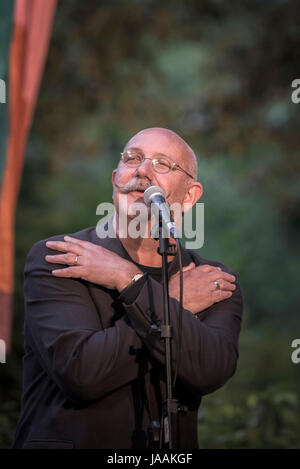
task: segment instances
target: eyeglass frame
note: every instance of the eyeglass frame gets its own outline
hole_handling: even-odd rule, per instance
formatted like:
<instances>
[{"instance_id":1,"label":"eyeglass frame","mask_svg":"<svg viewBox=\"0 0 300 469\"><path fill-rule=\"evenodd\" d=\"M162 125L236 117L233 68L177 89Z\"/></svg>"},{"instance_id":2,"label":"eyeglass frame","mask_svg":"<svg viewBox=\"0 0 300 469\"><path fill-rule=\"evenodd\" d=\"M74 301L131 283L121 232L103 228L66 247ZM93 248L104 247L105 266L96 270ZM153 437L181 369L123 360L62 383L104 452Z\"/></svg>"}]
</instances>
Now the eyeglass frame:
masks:
<instances>
[{"instance_id":1,"label":"eyeglass frame","mask_svg":"<svg viewBox=\"0 0 300 469\"><path fill-rule=\"evenodd\" d=\"M171 167L170 167L168 171L164 173L161 173L155 170L155 163L160 160L156 158L145 157L147 156L142 152L140 150L136 149L133 148L120 153L121 157L121 161L128 167L137 168L142 164L144 160L148 159L152 161L152 165L155 172L159 174L167 174L171 171L173 171L177 169L182 171L183 172L188 176L194 180L196 179L178 164L173 161L172 160L169 156L162 154L160 155L164 158L169 162ZM128 165L123 161L123 157L124 153L134 150L141 154L143 158L139 165L137 166L132 166Z\"/></svg>"}]
</instances>

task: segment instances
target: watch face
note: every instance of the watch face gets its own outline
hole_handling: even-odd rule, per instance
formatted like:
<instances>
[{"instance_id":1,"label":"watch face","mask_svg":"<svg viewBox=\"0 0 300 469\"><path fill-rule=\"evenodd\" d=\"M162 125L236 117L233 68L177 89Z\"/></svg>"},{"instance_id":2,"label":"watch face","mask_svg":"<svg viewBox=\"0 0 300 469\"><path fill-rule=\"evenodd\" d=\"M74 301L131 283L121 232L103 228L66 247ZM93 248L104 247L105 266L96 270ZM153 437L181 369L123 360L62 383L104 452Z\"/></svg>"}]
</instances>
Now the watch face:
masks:
<instances>
[{"instance_id":1,"label":"watch face","mask_svg":"<svg viewBox=\"0 0 300 469\"><path fill-rule=\"evenodd\" d=\"M144 275L142 273L138 273L134 276L132 281L135 282Z\"/></svg>"}]
</instances>

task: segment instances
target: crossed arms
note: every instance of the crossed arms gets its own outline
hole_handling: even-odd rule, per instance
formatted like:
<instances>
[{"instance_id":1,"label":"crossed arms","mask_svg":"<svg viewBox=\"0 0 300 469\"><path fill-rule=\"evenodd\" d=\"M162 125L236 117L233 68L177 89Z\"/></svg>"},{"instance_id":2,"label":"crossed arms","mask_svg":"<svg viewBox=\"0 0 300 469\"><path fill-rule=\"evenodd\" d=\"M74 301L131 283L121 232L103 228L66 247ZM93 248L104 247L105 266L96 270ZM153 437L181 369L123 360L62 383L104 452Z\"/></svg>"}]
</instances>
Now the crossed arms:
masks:
<instances>
[{"instance_id":1,"label":"crossed arms","mask_svg":"<svg viewBox=\"0 0 300 469\"><path fill-rule=\"evenodd\" d=\"M109 287L105 285L101 291L102 301L96 305L89 292L90 281L80 277L59 277L52 274L53 266L44 256L53 254L53 250L46 246L45 241L41 241L33 246L28 256L25 271L25 329L28 333L31 345L43 367L67 398L74 401L85 401L96 400L137 378L140 369L135 357L129 350L145 347L150 355L160 363L164 365L164 345L158 334L152 332L151 327L153 312L160 323L163 319L162 314L163 294L161 285L149 276L140 280L140 291L132 303L126 304L126 293L120 296L125 314L115 321L112 327L103 328L101 322L101 313L103 309L112 307ZM190 309L183 309L181 355L178 376L181 382L188 388L201 394L212 392L224 384L234 374L238 357L238 340L242 311L242 298L240 288L238 284L227 299L221 300L202 310L198 318ZM170 315L174 333L173 350L176 351L178 318L178 303L175 297L170 299ZM195 268L204 270L200 258L194 258ZM119 287L123 293L126 282L122 280ZM55 268L61 269L61 263L56 263ZM103 262L98 270L105 270ZM115 271L115 275L124 278ZM222 266L222 271L229 270ZM125 290L130 292L130 286Z\"/></svg>"}]
</instances>

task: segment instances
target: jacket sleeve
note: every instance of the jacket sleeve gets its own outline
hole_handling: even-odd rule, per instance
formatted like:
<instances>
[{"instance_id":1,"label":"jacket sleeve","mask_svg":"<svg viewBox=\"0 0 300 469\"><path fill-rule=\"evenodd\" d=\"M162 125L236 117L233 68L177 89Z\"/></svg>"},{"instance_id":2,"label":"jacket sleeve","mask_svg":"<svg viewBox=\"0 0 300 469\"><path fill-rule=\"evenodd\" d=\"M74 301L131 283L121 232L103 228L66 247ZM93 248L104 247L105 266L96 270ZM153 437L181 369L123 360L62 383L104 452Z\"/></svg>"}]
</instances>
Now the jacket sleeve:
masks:
<instances>
[{"instance_id":1,"label":"jacket sleeve","mask_svg":"<svg viewBox=\"0 0 300 469\"><path fill-rule=\"evenodd\" d=\"M47 248L43 240L34 245L28 256L24 272L25 276L24 290L25 300L25 332L29 334L29 342L37 356L43 368L68 398L73 401L86 401L98 399L113 390L137 378L139 370L135 352L143 347L142 342L126 318L126 314L115 322L113 326L103 330L98 313L84 281L80 279L54 277L50 272L56 268L62 268L62 265L52 264L45 261L45 254L53 254L53 250Z\"/></svg>"},{"instance_id":2,"label":"jacket sleeve","mask_svg":"<svg viewBox=\"0 0 300 469\"><path fill-rule=\"evenodd\" d=\"M202 394L206 394L214 391L223 385L235 372L238 356L238 340L243 307L242 296L240 286L236 283L237 287L230 298L214 304L196 316L188 310L183 309L182 320L181 352L178 369L178 378L192 390ZM132 305L123 303L132 324L153 357L164 364L164 342L160 337L160 333L151 327L154 321L159 325L163 322L163 290L161 285L149 276ZM176 299L170 297L170 313L173 336L172 343L173 362L177 360L176 351L178 340L178 316L179 304ZM223 270L235 274L223 266Z\"/></svg>"}]
</instances>

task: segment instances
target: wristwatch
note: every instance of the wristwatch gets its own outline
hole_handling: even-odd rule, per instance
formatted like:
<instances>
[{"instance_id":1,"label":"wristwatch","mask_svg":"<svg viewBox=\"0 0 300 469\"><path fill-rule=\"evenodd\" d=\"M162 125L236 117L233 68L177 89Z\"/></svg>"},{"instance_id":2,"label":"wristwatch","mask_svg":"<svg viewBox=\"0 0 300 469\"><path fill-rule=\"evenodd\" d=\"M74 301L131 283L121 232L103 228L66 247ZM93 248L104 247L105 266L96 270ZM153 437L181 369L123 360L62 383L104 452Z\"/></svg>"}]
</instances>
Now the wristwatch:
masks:
<instances>
[{"instance_id":1,"label":"wristwatch","mask_svg":"<svg viewBox=\"0 0 300 469\"><path fill-rule=\"evenodd\" d=\"M145 274L143 273L136 273L132 278L130 284L131 285L133 284L138 280Z\"/></svg>"}]
</instances>

